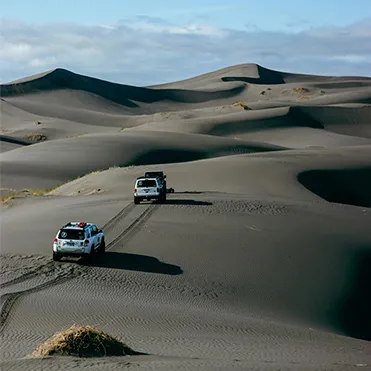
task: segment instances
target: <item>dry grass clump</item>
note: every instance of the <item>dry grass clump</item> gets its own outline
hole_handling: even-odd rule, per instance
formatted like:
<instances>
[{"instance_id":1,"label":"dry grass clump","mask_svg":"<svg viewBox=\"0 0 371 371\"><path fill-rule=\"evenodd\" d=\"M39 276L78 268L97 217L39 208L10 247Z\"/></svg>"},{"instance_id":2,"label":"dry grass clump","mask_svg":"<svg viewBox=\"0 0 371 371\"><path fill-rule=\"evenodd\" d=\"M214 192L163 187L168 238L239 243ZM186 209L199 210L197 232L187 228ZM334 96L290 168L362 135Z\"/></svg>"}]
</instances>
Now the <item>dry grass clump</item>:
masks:
<instances>
[{"instance_id":1,"label":"dry grass clump","mask_svg":"<svg viewBox=\"0 0 371 371\"><path fill-rule=\"evenodd\" d=\"M0 196L0 202L1 204L5 203L10 200L14 199L14 198L17 194L18 193L13 191L8 194Z\"/></svg>"},{"instance_id":2,"label":"dry grass clump","mask_svg":"<svg viewBox=\"0 0 371 371\"><path fill-rule=\"evenodd\" d=\"M78 326L74 325L68 329L57 333L52 337L37 347L31 354L32 357L43 357L57 355L85 357L94 357L117 356L132 355L137 354L125 344L100 330L92 326Z\"/></svg>"},{"instance_id":3,"label":"dry grass clump","mask_svg":"<svg viewBox=\"0 0 371 371\"><path fill-rule=\"evenodd\" d=\"M298 88L293 88L293 91L297 93L308 93L309 91L308 89L300 87L296 87Z\"/></svg>"},{"instance_id":4,"label":"dry grass clump","mask_svg":"<svg viewBox=\"0 0 371 371\"><path fill-rule=\"evenodd\" d=\"M29 193L35 196L41 196L45 195L49 193L58 187L54 187L52 188L44 189L40 189L30 190Z\"/></svg>"},{"instance_id":5,"label":"dry grass clump","mask_svg":"<svg viewBox=\"0 0 371 371\"><path fill-rule=\"evenodd\" d=\"M233 107L241 107L245 110L251 110L251 108L247 106L245 102L241 101L239 101L232 104Z\"/></svg>"},{"instance_id":6,"label":"dry grass clump","mask_svg":"<svg viewBox=\"0 0 371 371\"><path fill-rule=\"evenodd\" d=\"M45 135L37 133L33 133L31 134L25 135L23 138L27 140L36 141L44 141L48 138Z\"/></svg>"},{"instance_id":7,"label":"dry grass clump","mask_svg":"<svg viewBox=\"0 0 371 371\"><path fill-rule=\"evenodd\" d=\"M16 198L17 197L23 197L31 195L36 196L44 196L46 195L55 189L57 188L55 187L52 188L46 189L36 189L32 190L28 189L16 190L4 189L0 189L0 191L8 191L4 193L6 194L1 195L0 198L0 202L1 204L5 204L6 202Z\"/></svg>"}]
</instances>

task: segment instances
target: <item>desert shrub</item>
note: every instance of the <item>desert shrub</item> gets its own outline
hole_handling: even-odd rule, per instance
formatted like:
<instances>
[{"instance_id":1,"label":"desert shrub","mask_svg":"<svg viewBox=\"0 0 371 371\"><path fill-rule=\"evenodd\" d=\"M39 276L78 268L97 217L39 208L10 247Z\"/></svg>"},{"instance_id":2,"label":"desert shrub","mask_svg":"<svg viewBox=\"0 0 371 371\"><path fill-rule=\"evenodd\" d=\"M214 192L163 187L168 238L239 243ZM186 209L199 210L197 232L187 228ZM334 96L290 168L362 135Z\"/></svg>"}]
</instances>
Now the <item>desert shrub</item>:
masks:
<instances>
[{"instance_id":1,"label":"desert shrub","mask_svg":"<svg viewBox=\"0 0 371 371\"><path fill-rule=\"evenodd\" d=\"M309 91L308 89L300 87L296 87L298 88L293 88L293 91L297 93L308 93Z\"/></svg>"},{"instance_id":2,"label":"desert shrub","mask_svg":"<svg viewBox=\"0 0 371 371\"><path fill-rule=\"evenodd\" d=\"M126 345L113 337L92 326L79 326L73 325L73 326L63 331L57 333L45 342L39 345L30 355L34 357L43 357L55 355L86 357L122 356L135 354L135 352Z\"/></svg>"},{"instance_id":3,"label":"desert shrub","mask_svg":"<svg viewBox=\"0 0 371 371\"><path fill-rule=\"evenodd\" d=\"M232 104L233 107L240 107L244 109L245 110L250 110L252 109L248 107L245 102L241 101L239 101Z\"/></svg>"},{"instance_id":4,"label":"desert shrub","mask_svg":"<svg viewBox=\"0 0 371 371\"><path fill-rule=\"evenodd\" d=\"M23 138L27 140L36 141L44 141L48 138L45 135L37 133L33 133L31 134L25 135Z\"/></svg>"}]
</instances>

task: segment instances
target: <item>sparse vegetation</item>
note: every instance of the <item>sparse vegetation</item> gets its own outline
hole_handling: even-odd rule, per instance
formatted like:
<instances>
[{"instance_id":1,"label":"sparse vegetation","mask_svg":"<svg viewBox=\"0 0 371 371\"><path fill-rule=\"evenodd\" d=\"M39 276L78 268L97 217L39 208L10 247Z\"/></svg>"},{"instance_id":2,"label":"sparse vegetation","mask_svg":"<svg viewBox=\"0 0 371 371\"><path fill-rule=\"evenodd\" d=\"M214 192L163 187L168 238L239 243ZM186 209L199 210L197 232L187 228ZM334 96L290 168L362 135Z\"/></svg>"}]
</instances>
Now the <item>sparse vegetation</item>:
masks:
<instances>
[{"instance_id":1,"label":"sparse vegetation","mask_svg":"<svg viewBox=\"0 0 371 371\"><path fill-rule=\"evenodd\" d=\"M10 194L2 195L0 198L0 203L3 204L10 200L12 200L17 194L17 192L13 192L15 191L8 193Z\"/></svg>"},{"instance_id":2,"label":"sparse vegetation","mask_svg":"<svg viewBox=\"0 0 371 371\"><path fill-rule=\"evenodd\" d=\"M35 126L36 125L40 125L42 123L39 121L34 121Z\"/></svg>"},{"instance_id":3,"label":"sparse vegetation","mask_svg":"<svg viewBox=\"0 0 371 371\"><path fill-rule=\"evenodd\" d=\"M239 101L232 104L233 107L240 107L244 109L245 110L251 110L251 108L247 106L247 104L246 103L242 101Z\"/></svg>"},{"instance_id":4,"label":"sparse vegetation","mask_svg":"<svg viewBox=\"0 0 371 371\"><path fill-rule=\"evenodd\" d=\"M92 326L79 326L73 325L73 326L63 331L57 333L45 342L40 345L31 353L30 357L43 357L55 355L85 357L94 357L117 356L132 355L136 353L125 344L115 338Z\"/></svg>"},{"instance_id":5,"label":"sparse vegetation","mask_svg":"<svg viewBox=\"0 0 371 371\"><path fill-rule=\"evenodd\" d=\"M301 100L305 100L311 98L307 95L303 95L298 98Z\"/></svg>"},{"instance_id":6,"label":"sparse vegetation","mask_svg":"<svg viewBox=\"0 0 371 371\"><path fill-rule=\"evenodd\" d=\"M43 196L54 190L57 187L53 187L53 188L44 189L40 189L32 190L28 191L31 192L29 193L35 196Z\"/></svg>"},{"instance_id":7,"label":"sparse vegetation","mask_svg":"<svg viewBox=\"0 0 371 371\"><path fill-rule=\"evenodd\" d=\"M296 87L298 88L293 88L293 91L297 93L308 93L309 91L308 89L300 87Z\"/></svg>"},{"instance_id":8,"label":"sparse vegetation","mask_svg":"<svg viewBox=\"0 0 371 371\"><path fill-rule=\"evenodd\" d=\"M28 195L37 196L43 196L54 190L57 187L52 187L54 188L42 189L36 189L34 190L30 189L14 190L6 189L2 189L2 191L6 191L8 192L0 197L0 202L1 204L5 204L6 202L11 200L17 197L24 196L30 196Z\"/></svg>"},{"instance_id":9,"label":"sparse vegetation","mask_svg":"<svg viewBox=\"0 0 371 371\"><path fill-rule=\"evenodd\" d=\"M268 92L272 90L269 86L267 89L260 92L260 95L264 95Z\"/></svg>"},{"instance_id":10,"label":"sparse vegetation","mask_svg":"<svg viewBox=\"0 0 371 371\"><path fill-rule=\"evenodd\" d=\"M45 189L23 189L19 190L6 188L0 188L0 192L6 193L0 196L0 203L5 204L9 201L17 197L36 196L45 196L63 185L90 175L101 173L103 171L108 170L106 169L99 169L76 177L54 187L49 188ZM110 167L107 169L111 169L120 168L120 165L114 165ZM99 187L96 191L100 192L102 191Z\"/></svg>"},{"instance_id":11,"label":"sparse vegetation","mask_svg":"<svg viewBox=\"0 0 371 371\"><path fill-rule=\"evenodd\" d=\"M31 134L30 134L23 136L23 139L34 141L44 141L48 138L44 135L39 133L33 133Z\"/></svg>"},{"instance_id":12,"label":"sparse vegetation","mask_svg":"<svg viewBox=\"0 0 371 371\"><path fill-rule=\"evenodd\" d=\"M85 132L86 133L80 133L72 134L68 136L65 136L65 138L73 138L83 136L89 134Z\"/></svg>"}]
</instances>

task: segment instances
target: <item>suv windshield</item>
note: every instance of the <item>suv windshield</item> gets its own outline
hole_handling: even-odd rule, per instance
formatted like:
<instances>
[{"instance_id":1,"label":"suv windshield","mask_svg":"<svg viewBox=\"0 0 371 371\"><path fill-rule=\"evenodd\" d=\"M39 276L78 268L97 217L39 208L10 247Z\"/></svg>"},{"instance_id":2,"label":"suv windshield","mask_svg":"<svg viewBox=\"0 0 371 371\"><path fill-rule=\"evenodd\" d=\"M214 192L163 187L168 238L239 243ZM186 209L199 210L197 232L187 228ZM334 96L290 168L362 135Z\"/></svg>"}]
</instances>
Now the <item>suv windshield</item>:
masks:
<instances>
[{"instance_id":1,"label":"suv windshield","mask_svg":"<svg viewBox=\"0 0 371 371\"><path fill-rule=\"evenodd\" d=\"M156 181L151 179L147 179L143 180L138 180L137 185L138 188L155 187L157 186Z\"/></svg>"},{"instance_id":2,"label":"suv windshield","mask_svg":"<svg viewBox=\"0 0 371 371\"><path fill-rule=\"evenodd\" d=\"M82 240L84 239L84 231L82 230L66 229L62 229L59 233L59 234L58 238L61 239Z\"/></svg>"}]
</instances>

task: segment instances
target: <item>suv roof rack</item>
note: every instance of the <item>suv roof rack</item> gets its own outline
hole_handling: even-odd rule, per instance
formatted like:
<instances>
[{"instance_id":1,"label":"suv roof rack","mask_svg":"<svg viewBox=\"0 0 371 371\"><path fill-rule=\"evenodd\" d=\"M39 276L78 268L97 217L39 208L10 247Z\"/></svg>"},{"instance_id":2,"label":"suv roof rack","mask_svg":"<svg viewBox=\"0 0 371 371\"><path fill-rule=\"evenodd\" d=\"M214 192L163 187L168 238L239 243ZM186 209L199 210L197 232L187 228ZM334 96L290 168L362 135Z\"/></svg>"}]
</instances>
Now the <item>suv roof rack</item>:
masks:
<instances>
[{"instance_id":1,"label":"suv roof rack","mask_svg":"<svg viewBox=\"0 0 371 371\"><path fill-rule=\"evenodd\" d=\"M83 228L83 229L87 227L88 223L83 221L79 221L81 222L69 222L62 226L61 228L72 227L74 227Z\"/></svg>"}]
</instances>

